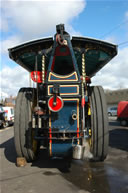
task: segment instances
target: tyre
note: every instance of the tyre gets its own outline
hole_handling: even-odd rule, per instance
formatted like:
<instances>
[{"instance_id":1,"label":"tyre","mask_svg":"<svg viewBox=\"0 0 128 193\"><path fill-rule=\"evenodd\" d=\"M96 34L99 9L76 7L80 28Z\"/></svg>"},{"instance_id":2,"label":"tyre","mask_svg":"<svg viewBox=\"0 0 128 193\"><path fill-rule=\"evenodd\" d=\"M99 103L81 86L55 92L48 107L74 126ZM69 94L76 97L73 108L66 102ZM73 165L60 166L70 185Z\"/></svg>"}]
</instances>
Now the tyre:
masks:
<instances>
[{"instance_id":1,"label":"tyre","mask_svg":"<svg viewBox=\"0 0 128 193\"><path fill-rule=\"evenodd\" d=\"M31 161L35 160L36 157L38 152L39 146L38 142L34 139L34 131L32 128L32 107L34 104L35 99L36 101L36 90L32 88L21 88L18 94L16 101L15 113L14 132L14 137L16 152L18 157L25 157L27 161Z\"/></svg>"},{"instance_id":2,"label":"tyre","mask_svg":"<svg viewBox=\"0 0 128 193\"><path fill-rule=\"evenodd\" d=\"M91 143L90 148L92 155L93 153L93 159L91 160L98 161L102 161L106 158L108 151L108 141L109 139L108 124L107 108L106 104L104 92L102 87L100 86L93 86L95 87L90 87L89 96L90 94L90 99L91 117Z\"/></svg>"},{"instance_id":3,"label":"tyre","mask_svg":"<svg viewBox=\"0 0 128 193\"><path fill-rule=\"evenodd\" d=\"M3 125L4 129L5 128L9 127L9 122L7 121L5 121Z\"/></svg>"},{"instance_id":4,"label":"tyre","mask_svg":"<svg viewBox=\"0 0 128 193\"><path fill-rule=\"evenodd\" d=\"M108 111L108 116L112 116L113 115L109 112Z\"/></svg>"},{"instance_id":5,"label":"tyre","mask_svg":"<svg viewBox=\"0 0 128 193\"><path fill-rule=\"evenodd\" d=\"M125 120L121 120L120 122L121 126L127 126L127 121Z\"/></svg>"}]
</instances>

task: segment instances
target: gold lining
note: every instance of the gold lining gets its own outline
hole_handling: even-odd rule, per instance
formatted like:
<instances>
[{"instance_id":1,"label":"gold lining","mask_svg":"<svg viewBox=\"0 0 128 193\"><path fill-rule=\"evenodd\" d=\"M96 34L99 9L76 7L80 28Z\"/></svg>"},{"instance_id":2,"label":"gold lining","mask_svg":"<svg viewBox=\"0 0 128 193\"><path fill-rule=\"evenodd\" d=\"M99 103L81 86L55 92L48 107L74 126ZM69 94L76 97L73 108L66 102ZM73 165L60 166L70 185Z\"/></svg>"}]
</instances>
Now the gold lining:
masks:
<instances>
[{"instance_id":1,"label":"gold lining","mask_svg":"<svg viewBox=\"0 0 128 193\"><path fill-rule=\"evenodd\" d=\"M50 82L57 82L57 81L78 81L78 77L77 77L77 74L76 71L69 75L66 76L60 76L60 75L57 75L51 72L49 73L49 78L48 78L48 81L50 81ZM51 80L51 77L53 75L54 77L59 78L58 80ZM71 77L71 76L75 75L75 77L76 79L66 79L67 78ZM66 79L66 80L65 79Z\"/></svg>"},{"instance_id":2,"label":"gold lining","mask_svg":"<svg viewBox=\"0 0 128 193\"><path fill-rule=\"evenodd\" d=\"M79 86L77 85L60 85L60 89L62 87L77 87L77 92L75 93L60 93L60 95L78 95L79 93ZM52 95L50 92L50 88L54 87L52 86L54 85L49 85L48 88L48 95Z\"/></svg>"}]
</instances>

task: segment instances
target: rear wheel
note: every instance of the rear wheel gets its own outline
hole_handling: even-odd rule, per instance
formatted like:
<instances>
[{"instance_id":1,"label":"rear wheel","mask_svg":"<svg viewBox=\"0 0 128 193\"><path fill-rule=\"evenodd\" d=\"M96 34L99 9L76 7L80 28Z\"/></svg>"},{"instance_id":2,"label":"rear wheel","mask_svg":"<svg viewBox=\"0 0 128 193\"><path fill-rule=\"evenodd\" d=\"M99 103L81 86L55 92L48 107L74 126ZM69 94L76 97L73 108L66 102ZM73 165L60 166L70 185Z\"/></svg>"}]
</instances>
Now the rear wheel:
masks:
<instances>
[{"instance_id":1,"label":"rear wheel","mask_svg":"<svg viewBox=\"0 0 128 193\"><path fill-rule=\"evenodd\" d=\"M34 131L32 128L32 109L34 105L34 101L36 100L36 90L32 88L21 88L18 94L16 102L15 115L14 130L14 134L15 146L18 158L19 157L25 157L27 161L32 161L36 158L38 151L39 147L38 149L39 144L38 143L34 138Z\"/></svg>"},{"instance_id":2,"label":"rear wheel","mask_svg":"<svg viewBox=\"0 0 128 193\"><path fill-rule=\"evenodd\" d=\"M95 87L90 87L89 91L90 99L91 117L91 144L90 146L91 152L93 155L93 160L96 161L102 161L106 158L108 150L108 142L109 136L108 127L108 123L107 110L105 98L104 92L102 87L100 86L93 86Z\"/></svg>"}]
</instances>

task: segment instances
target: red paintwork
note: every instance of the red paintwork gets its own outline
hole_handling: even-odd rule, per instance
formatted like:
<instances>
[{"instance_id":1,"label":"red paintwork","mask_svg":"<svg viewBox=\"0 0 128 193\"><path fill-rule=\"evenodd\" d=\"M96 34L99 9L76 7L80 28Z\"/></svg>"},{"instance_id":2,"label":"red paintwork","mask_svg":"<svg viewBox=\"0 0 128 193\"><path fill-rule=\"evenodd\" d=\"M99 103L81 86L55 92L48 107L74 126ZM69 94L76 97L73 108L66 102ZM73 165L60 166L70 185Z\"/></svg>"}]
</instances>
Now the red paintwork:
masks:
<instances>
[{"instance_id":1,"label":"red paintwork","mask_svg":"<svg viewBox=\"0 0 128 193\"><path fill-rule=\"evenodd\" d=\"M51 111L56 112L60 111L63 106L63 100L58 96L57 95L56 101L56 105L53 104L54 98L54 96L53 96L49 99L48 104L48 106Z\"/></svg>"},{"instance_id":2,"label":"red paintwork","mask_svg":"<svg viewBox=\"0 0 128 193\"><path fill-rule=\"evenodd\" d=\"M31 78L34 82L41 83L42 83L42 72L40 71L32 71L31 74Z\"/></svg>"},{"instance_id":3,"label":"red paintwork","mask_svg":"<svg viewBox=\"0 0 128 193\"><path fill-rule=\"evenodd\" d=\"M81 104L83 108L85 105L85 97L82 98L82 103Z\"/></svg>"},{"instance_id":4,"label":"red paintwork","mask_svg":"<svg viewBox=\"0 0 128 193\"><path fill-rule=\"evenodd\" d=\"M66 56L70 55L70 52L68 46L57 46L55 52L55 56ZM65 48L65 51L63 52L62 53L61 48Z\"/></svg>"},{"instance_id":5,"label":"red paintwork","mask_svg":"<svg viewBox=\"0 0 128 193\"><path fill-rule=\"evenodd\" d=\"M88 76L86 76L86 83L91 83L91 78ZM80 77L83 82L83 77L82 76Z\"/></svg>"},{"instance_id":6,"label":"red paintwork","mask_svg":"<svg viewBox=\"0 0 128 193\"><path fill-rule=\"evenodd\" d=\"M122 101L121 102L120 101L118 105L117 114L118 118L128 118L128 101Z\"/></svg>"}]
</instances>

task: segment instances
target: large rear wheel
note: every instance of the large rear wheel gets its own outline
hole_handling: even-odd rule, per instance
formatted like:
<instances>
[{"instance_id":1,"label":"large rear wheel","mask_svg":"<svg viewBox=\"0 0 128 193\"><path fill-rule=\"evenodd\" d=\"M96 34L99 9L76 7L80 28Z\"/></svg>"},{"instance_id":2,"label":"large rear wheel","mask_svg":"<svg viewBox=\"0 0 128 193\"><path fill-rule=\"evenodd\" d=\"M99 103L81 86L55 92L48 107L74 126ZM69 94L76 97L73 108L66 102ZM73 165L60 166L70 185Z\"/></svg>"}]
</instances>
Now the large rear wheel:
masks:
<instances>
[{"instance_id":1,"label":"large rear wheel","mask_svg":"<svg viewBox=\"0 0 128 193\"><path fill-rule=\"evenodd\" d=\"M34 131L32 128L32 110L34 106L34 104L36 100L36 89L30 88L21 88L18 94L16 102L15 113L14 132L14 136L16 152L18 157L25 157L27 161L33 161L36 157L38 152L39 146L38 142L34 139Z\"/></svg>"},{"instance_id":2,"label":"large rear wheel","mask_svg":"<svg viewBox=\"0 0 128 193\"><path fill-rule=\"evenodd\" d=\"M102 161L106 158L108 151L108 141L109 139L108 124L107 108L106 104L105 95L102 87L100 86L93 86L95 87L90 87L89 92L90 98L91 122L91 141L90 146L91 152L93 155L93 160L96 161Z\"/></svg>"}]
</instances>

